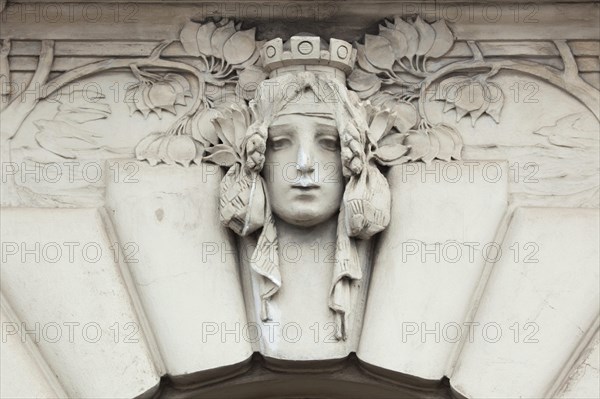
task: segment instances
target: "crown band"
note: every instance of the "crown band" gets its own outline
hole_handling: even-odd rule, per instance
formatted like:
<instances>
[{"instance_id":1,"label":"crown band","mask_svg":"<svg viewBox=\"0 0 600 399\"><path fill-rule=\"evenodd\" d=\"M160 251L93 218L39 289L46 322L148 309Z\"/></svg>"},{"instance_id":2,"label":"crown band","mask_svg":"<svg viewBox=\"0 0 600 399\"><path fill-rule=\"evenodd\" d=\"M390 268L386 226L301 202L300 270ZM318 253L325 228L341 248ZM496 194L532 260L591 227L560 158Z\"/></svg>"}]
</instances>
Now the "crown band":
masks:
<instances>
[{"instance_id":1,"label":"crown band","mask_svg":"<svg viewBox=\"0 0 600 399\"><path fill-rule=\"evenodd\" d=\"M334 70L330 70L327 68L314 68L314 72L334 72L335 69L342 71L344 76L352 71L356 58L356 51L351 44L342 40L331 38L328 50L321 50L321 38L312 36L292 36L289 42L290 50L284 50L283 40L279 38L266 42L261 50L261 57L263 61L263 66L266 71L271 73L279 69L295 66L316 66L333 68ZM297 68L289 68L288 70L297 70ZM304 70L312 70L313 68L304 68Z\"/></svg>"}]
</instances>

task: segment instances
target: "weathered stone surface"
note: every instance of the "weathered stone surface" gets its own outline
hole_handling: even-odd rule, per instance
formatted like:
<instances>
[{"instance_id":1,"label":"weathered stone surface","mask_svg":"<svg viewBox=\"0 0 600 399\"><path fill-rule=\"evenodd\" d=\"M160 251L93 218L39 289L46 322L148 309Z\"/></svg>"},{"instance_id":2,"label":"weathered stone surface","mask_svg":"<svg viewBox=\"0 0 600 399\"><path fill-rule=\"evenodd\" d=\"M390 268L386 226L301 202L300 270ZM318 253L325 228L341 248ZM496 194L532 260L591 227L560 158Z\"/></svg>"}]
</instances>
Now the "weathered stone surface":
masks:
<instances>
[{"instance_id":1,"label":"weathered stone surface","mask_svg":"<svg viewBox=\"0 0 600 399\"><path fill-rule=\"evenodd\" d=\"M250 342L241 331L248 332L234 242L218 221L218 183L222 173L212 165L188 169L166 165L154 168L137 161L110 161L111 167L123 178L133 167L137 172L127 180L109 181L107 187L107 207L115 224L127 263L156 339L167 373L176 376L241 362L249 358L252 352Z\"/></svg>"},{"instance_id":2,"label":"weathered stone surface","mask_svg":"<svg viewBox=\"0 0 600 399\"><path fill-rule=\"evenodd\" d=\"M496 232L507 208L507 164L503 162L473 162L461 162L406 165L392 168L388 174L392 192L393 210L389 228L382 236L375 251L372 279L358 355L361 360L377 366L426 379L437 380L445 375L461 339L468 308L484 270L486 260L494 250Z\"/></svg>"},{"instance_id":3,"label":"weathered stone surface","mask_svg":"<svg viewBox=\"0 0 600 399\"><path fill-rule=\"evenodd\" d=\"M471 397L596 397L597 353L595 307L584 301L598 300L597 271L585 256L597 257L597 210L599 206L600 118L599 4L574 0L492 3L391 1L215 2L134 0L130 2L0 1L0 132L2 231L2 271L3 365L10 364L10 386L2 382L0 396L119 397L174 395L179 398L265 396L267 386L273 395L292 396L449 398L461 394ZM47 342L16 341L12 323L42 321L48 333L53 321L89 323L92 315L109 331L138 326L141 341ZM522 338L539 324L540 344L471 341L469 324L492 321ZM99 261L58 262L54 250L72 251L71 240L96 240L104 255ZM524 263L543 251L542 243L551 247L538 264Z\"/></svg>"},{"instance_id":4,"label":"weathered stone surface","mask_svg":"<svg viewBox=\"0 0 600 399\"><path fill-rule=\"evenodd\" d=\"M599 214L597 209L561 209L517 208L502 244L502 256L495 264L473 321L474 331L462 352L452 379L453 388L472 397L482 396L500 398L516 396L538 399L551 389L566 363L598 315L599 296L597 291L599 254L595 244L599 238ZM530 370L544 370L538 374Z\"/></svg>"},{"instance_id":5,"label":"weathered stone surface","mask_svg":"<svg viewBox=\"0 0 600 399\"><path fill-rule=\"evenodd\" d=\"M105 222L96 209L47 209L3 208L1 229L3 244L3 262L1 270L1 287L3 295L9 300L16 314L24 324L20 326L19 335L23 341L33 340L70 397L134 397L155 386L159 379L143 329L130 297L135 294L125 282L115 246L105 229Z\"/></svg>"}]
</instances>

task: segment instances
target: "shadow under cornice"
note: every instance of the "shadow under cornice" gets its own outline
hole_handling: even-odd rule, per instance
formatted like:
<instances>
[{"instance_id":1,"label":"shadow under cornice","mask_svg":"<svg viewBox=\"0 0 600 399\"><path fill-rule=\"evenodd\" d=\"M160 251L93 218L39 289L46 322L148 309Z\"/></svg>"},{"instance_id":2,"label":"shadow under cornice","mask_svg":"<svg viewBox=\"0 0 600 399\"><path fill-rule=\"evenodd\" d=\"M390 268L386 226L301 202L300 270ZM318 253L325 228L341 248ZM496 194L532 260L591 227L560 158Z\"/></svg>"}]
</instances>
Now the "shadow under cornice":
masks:
<instances>
[{"instance_id":1,"label":"shadow under cornice","mask_svg":"<svg viewBox=\"0 0 600 399\"><path fill-rule=\"evenodd\" d=\"M452 389L447 378L439 380L427 380L374 366L362 361L353 353L344 358L318 361L292 361L269 358L255 352L248 360L232 365L181 376L164 376L158 386L140 396L140 398L167 399L215 399L282 398L383 399L465 399Z\"/></svg>"}]
</instances>

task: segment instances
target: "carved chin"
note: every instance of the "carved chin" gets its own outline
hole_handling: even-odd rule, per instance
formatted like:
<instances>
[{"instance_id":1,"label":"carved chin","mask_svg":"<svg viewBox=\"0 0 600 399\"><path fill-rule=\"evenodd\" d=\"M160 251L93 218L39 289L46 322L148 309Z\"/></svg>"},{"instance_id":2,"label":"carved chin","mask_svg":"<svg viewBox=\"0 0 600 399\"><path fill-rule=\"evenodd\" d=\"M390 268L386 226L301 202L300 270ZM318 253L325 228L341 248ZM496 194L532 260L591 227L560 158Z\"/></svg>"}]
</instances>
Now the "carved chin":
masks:
<instances>
[{"instance_id":1,"label":"carved chin","mask_svg":"<svg viewBox=\"0 0 600 399\"><path fill-rule=\"evenodd\" d=\"M323 209L323 206L312 205L310 206L297 206L292 209L286 209L278 210L274 209L274 214L280 219L289 224L304 227L311 227L322 223L333 217L339 210L339 208L328 210Z\"/></svg>"}]
</instances>

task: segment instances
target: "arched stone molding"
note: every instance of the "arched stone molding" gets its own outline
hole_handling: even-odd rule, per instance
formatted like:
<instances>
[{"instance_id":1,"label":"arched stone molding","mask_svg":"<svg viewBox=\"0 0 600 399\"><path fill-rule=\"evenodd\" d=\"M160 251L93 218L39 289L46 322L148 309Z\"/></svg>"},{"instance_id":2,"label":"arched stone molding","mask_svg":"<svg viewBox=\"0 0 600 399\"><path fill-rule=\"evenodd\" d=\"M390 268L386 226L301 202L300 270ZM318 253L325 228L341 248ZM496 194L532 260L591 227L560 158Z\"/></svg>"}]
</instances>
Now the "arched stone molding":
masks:
<instances>
[{"instance_id":1,"label":"arched stone molding","mask_svg":"<svg viewBox=\"0 0 600 399\"><path fill-rule=\"evenodd\" d=\"M243 4L229 3L236 11L215 10L236 20L213 19L224 40L206 40L207 12L216 4L129 4L116 30L105 16L93 25L82 17L50 23L45 16L35 30L22 23L24 2L3 3L1 37L2 94L2 370L2 397L241 397L271 393L287 395L456 398L463 397L597 397L598 388L598 105L598 5L589 3L496 4L503 16L491 24L488 6L443 2L432 13L406 2L385 2L385 10L362 4L298 3L299 19L247 17ZM250 125L239 122L255 92L237 81L258 82L292 72L307 59L321 66L304 69L316 76L331 73L361 99L367 118L372 155L391 190L390 226L359 247L361 276L349 278L354 294L349 318L342 321L327 306L327 294L302 306L324 307L314 324L300 325L302 343L287 334L300 300L285 308L295 283L329 286L331 276L312 272L294 280L294 269L284 270L279 295L272 295L272 329L285 326L270 339L249 260L244 258L244 242L222 225L221 182L232 163L223 154L228 119L244 134ZM319 33L326 43L304 36L284 44L294 33L308 30ZM279 229L282 244L299 241L292 230ZM449 96L450 91L470 91L467 102ZM281 59L266 61L269 42ZM83 5L59 2L78 15ZM304 41L322 50L302 54ZM479 96L495 90L502 102ZM458 10L467 17L453 21L449 10ZM50 3L33 4L41 17Z\"/></svg>"}]
</instances>

